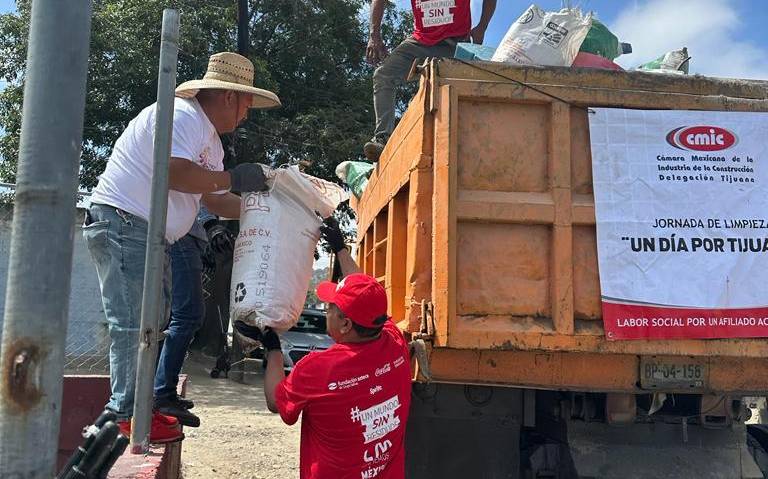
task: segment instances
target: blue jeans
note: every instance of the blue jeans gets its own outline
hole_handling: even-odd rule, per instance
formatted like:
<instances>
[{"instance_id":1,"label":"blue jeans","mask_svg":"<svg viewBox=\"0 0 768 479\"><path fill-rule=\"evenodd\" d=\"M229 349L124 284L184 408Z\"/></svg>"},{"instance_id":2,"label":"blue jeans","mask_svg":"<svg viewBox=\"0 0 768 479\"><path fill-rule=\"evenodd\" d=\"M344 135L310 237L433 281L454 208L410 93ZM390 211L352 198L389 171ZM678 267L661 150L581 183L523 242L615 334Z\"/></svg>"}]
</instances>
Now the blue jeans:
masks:
<instances>
[{"instance_id":1,"label":"blue jeans","mask_svg":"<svg viewBox=\"0 0 768 479\"><path fill-rule=\"evenodd\" d=\"M375 69L373 76L373 97L376 120L375 137L388 137L393 131L395 124L395 110L396 88L404 83L413 63L417 58L438 57L453 57L458 39L446 39L435 45L430 46L422 44L410 36L396 47L385 59L379 67Z\"/></svg>"},{"instance_id":2,"label":"blue jeans","mask_svg":"<svg viewBox=\"0 0 768 479\"><path fill-rule=\"evenodd\" d=\"M119 420L133 416L142 299L148 223L141 218L108 205L92 204L83 227L83 234L98 274L104 311L107 319L111 343L109 352L111 396L106 406L117 414ZM169 259L166 253L163 284L167 310L170 295L171 281ZM158 318L158 326L164 325L167 313L162 318Z\"/></svg>"},{"instance_id":3,"label":"blue jeans","mask_svg":"<svg viewBox=\"0 0 768 479\"><path fill-rule=\"evenodd\" d=\"M204 316L204 305L202 287L202 267L201 254L206 243L188 234L171 246L170 253L173 281L170 323L167 329L159 360L154 386L155 399L175 398L179 374L183 364L187 350L196 332L202 324Z\"/></svg>"}]
</instances>

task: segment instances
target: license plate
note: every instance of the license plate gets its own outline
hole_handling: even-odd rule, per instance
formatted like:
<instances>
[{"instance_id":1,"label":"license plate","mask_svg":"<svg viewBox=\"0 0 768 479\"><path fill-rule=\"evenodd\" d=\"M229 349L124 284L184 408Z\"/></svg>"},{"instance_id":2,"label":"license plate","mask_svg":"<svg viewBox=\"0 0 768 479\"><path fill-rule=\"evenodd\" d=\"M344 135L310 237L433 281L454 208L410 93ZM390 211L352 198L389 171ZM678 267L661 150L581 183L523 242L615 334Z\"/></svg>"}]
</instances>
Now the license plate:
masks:
<instances>
[{"instance_id":1,"label":"license plate","mask_svg":"<svg viewBox=\"0 0 768 479\"><path fill-rule=\"evenodd\" d=\"M703 390L708 387L709 371L706 359L691 357L642 356L640 362L640 384L643 389L657 389L690 391Z\"/></svg>"}]
</instances>

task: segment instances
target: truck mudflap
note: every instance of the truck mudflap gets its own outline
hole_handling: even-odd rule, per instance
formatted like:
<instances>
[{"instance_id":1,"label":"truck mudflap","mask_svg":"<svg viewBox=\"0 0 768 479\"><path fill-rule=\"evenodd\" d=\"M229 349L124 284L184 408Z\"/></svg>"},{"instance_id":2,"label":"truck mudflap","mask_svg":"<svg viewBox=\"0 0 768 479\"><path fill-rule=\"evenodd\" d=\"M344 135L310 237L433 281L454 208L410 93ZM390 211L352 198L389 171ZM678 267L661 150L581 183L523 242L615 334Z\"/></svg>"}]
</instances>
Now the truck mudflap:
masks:
<instances>
[{"instance_id":1,"label":"truck mudflap","mask_svg":"<svg viewBox=\"0 0 768 479\"><path fill-rule=\"evenodd\" d=\"M571 392L432 382L414 384L406 442L407 477L411 479L514 478L615 478L626 479L660 477L700 479L719 478L760 478L768 467L768 428L759 424L744 425L748 415L741 399L724 396L670 393L666 401L659 399L662 393L642 394Z\"/></svg>"},{"instance_id":2,"label":"truck mudflap","mask_svg":"<svg viewBox=\"0 0 768 479\"><path fill-rule=\"evenodd\" d=\"M710 429L697 425L687 426L684 433L682 424L634 424L628 427L617 427L602 423L573 422L568 422L567 437L572 463L579 478L618 478L627 479L657 477L705 479L726 478L763 478L762 473L749 450L745 425L739 424L729 428Z\"/></svg>"}]
</instances>

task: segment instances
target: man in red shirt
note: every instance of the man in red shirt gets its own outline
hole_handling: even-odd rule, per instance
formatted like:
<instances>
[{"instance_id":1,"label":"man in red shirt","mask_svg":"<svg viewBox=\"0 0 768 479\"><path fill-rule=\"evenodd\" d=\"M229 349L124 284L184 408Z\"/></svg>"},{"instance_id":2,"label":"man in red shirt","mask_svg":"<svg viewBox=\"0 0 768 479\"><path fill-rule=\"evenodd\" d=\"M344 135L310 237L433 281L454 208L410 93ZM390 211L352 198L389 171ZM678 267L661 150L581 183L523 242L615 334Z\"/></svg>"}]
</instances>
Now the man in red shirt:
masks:
<instances>
[{"instance_id":1,"label":"man in red shirt","mask_svg":"<svg viewBox=\"0 0 768 479\"><path fill-rule=\"evenodd\" d=\"M327 331L337 343L326 351L310 353L295 365L289 377L285 378L279 338L273 331L266 331L261 341L268 352L268 363L265 375L265 395L268 408L273 412L278 412L285 423L292 426L302 414L300 479L404 479L404 439L410 404L411 386L409 355L406 340L387 315L387 297L384 288L372 277L361 274L345 245L337 223L333 221L323 226L323 234L336 254L344 277L338 284L327 282L320 284L317 290L318 297L329 304L327 315Z\"/></svg>"},{"instance_id":2,"label":"man in red shirt","mask_svg":"<svg viewBox=\"0 0 768 479\"><path fill-rule=\"evenodd\" d=\"M415 59L430 57L453 57L457 43L470 40L477 44L482 44L485 32L495 10L497 0L483 0L482 14L479 23L471 29L470 0L410 0L414 17L414 33L388 54L381 36L381 24L385 8L389 0L372 0L370 37L366 51L366 58L369 63L380 66L374 71L373 80L374 106L376 118L374 137L364 145L364 154L370 160L377 161L394 127L395 88L404 82Z\"/></svg>"}]
</instances>

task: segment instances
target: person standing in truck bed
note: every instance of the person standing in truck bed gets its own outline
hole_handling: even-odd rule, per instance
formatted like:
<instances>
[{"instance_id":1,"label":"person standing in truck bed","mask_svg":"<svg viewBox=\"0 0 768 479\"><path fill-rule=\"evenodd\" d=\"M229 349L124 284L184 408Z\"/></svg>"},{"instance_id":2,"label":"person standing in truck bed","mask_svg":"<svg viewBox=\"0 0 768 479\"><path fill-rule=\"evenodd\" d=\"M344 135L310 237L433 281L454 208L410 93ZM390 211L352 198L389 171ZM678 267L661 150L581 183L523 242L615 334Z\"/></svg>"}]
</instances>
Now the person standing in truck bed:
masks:
<instances>
[{"instance_id":1,"label":"person standing in truck bed","mask_svg":"<svg viewBox=\"0 0 768 479\"><path fill-rule=\"evenodd\" d=\"M440 2L435 0L410 0L414 17L414 32L389 54L381 36L381 24L387 0L372 0L370 37L366 51L366 59L370 64L379 65L373 73L373 95L376 120L374 135L372 139L364 145L364 154L370 160L377 161L395 125L395 88L405 82L406 78L415 59L430 57L453 57L457 42L471 41L482 45L485 33L496 7L496 0L483 0L481 17L475 28L471 27L470 0L457 0L450 2ZM445 6L451 2L454 6Z\"/></svg>"}]
</instances>

